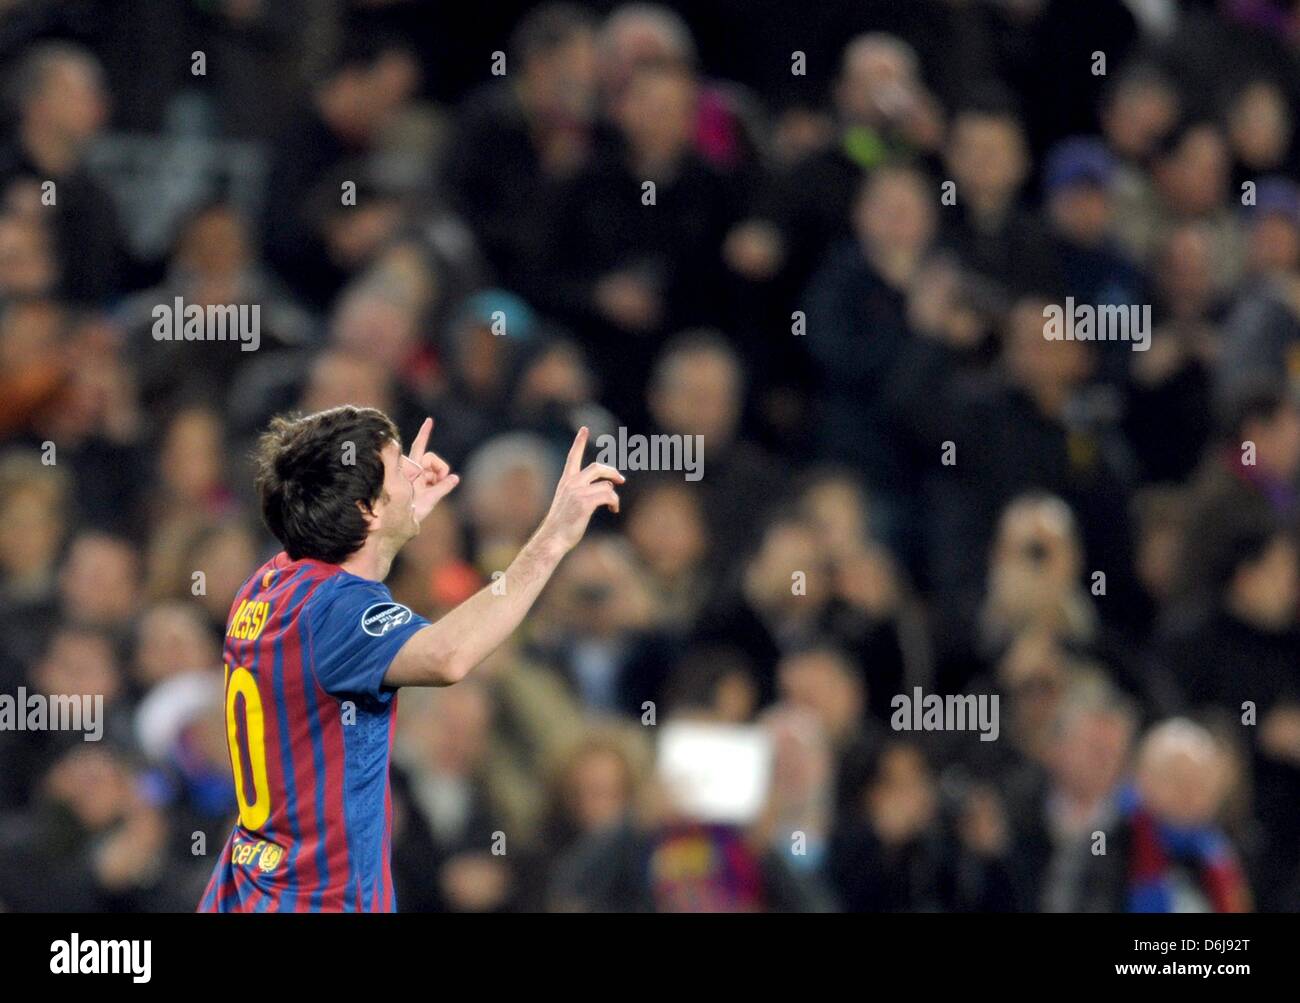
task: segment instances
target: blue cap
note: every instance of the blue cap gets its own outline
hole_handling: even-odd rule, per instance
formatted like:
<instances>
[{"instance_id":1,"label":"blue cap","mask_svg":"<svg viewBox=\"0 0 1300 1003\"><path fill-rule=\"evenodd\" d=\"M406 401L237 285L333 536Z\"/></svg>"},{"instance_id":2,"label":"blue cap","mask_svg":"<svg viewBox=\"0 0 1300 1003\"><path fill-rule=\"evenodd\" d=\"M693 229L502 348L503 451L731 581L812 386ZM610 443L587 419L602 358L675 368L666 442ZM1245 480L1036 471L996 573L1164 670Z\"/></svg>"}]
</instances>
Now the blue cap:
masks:
<instances>
[{"instance_id":1,"label":"blue cap","mask_svg":"<svg viewBox=\"0 0 1300 1003\"><path fill-rule=\"evenodd\" d=\"M1063 188L1084 185L1106 188L1110 186L1116 167L1116 159L1102 140L1092 137L1077 136L1066 139L1054 146L1047 156L1044 172L1044 185L1048 194L1054 194Z\"/></svg>"},{"instance_id":2,"label":"blue cap","mask_svg":"<svg viewBox=\"0 0 1300 1003\"><path fill-rule=\"evenodd\" d=\"M493 321L493 316L498 310L504 315L507 330L513 341L527 341L533 333L536 325L535 313L528 303L512 292L497 287L473 294L464 301L456 316L453 328L460 328L469 323L480 325L490 325Z\"/></svg>"}]
</instances>

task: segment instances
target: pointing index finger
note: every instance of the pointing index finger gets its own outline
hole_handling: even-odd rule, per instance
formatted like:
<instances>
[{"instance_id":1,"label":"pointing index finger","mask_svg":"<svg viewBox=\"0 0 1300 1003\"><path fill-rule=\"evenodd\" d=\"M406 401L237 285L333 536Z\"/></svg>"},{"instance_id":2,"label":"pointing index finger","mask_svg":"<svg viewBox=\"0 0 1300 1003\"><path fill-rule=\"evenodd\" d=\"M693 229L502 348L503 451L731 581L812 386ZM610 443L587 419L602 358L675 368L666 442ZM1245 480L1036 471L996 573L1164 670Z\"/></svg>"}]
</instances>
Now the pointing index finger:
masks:
<instances>
[{"instance_id":1,"label":"pointing index finger","mask_svg":"<svg viewBox=\"0 0 1300 1003\"><path fill-rule=\"evenodd\" d=\"M584 425L579 429L565 462L564 472L565 476L572 476L580 470L582 457L589 437L589 428Z\"/></svg>"},{"instance_id":2,"label":"pointing index finger","mask_svg":"<svg viewBox=\"0 0 1300 1003\"><path fill-rule=\"evenodd\" d=\"M426 450L427 445L433 426L433 421L432 417L426 417L410 448L408 455L419 463Z\"/></svg>"}]
</instances>

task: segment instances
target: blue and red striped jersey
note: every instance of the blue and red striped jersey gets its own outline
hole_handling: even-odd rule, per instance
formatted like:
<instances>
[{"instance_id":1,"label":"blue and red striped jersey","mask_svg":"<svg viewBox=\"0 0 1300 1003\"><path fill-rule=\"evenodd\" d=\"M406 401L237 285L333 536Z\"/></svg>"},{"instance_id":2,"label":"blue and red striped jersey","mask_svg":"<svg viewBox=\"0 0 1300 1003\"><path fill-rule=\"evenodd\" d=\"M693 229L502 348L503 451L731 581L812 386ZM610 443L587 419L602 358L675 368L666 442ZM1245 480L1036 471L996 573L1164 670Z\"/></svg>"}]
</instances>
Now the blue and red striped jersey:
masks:
<instances>
[{"instance_id":1,"label":"blue and red striped jersey","mask_svg":"<svg viewBox=\"0 0 1300 1003\"><path fill-rule=\"evenodd\" d=\"M226 730L240 813L199 905L199 911L395 911L396 903L391 877L391 798L389 772L397 691L382 684L386 669L408 638L430 622L395 601L382 583L353 575L339 566L311 559L292 560L282 551L245 582L233 603L224 642Z\"/></svg>"}]
</instances>

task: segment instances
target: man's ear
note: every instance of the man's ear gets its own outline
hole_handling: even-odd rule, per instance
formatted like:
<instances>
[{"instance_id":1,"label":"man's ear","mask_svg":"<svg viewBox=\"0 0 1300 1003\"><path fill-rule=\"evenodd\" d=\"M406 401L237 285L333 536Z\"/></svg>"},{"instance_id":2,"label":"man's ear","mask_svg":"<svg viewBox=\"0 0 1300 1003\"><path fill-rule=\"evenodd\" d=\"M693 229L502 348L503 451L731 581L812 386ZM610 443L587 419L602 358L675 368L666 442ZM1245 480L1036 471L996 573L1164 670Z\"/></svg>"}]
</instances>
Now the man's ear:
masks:
<instances>
[{"instance_id":1,"label":"man's ear","mask_svg":"<svg viewBox=\"0 0 1300 1003\"><path fill-rule=\"evenodd\" d=\"M366 522L368 528L372 527L378 518L371 504L361 500L357 500L356 504Z\"/></svg>"}]
</instances>

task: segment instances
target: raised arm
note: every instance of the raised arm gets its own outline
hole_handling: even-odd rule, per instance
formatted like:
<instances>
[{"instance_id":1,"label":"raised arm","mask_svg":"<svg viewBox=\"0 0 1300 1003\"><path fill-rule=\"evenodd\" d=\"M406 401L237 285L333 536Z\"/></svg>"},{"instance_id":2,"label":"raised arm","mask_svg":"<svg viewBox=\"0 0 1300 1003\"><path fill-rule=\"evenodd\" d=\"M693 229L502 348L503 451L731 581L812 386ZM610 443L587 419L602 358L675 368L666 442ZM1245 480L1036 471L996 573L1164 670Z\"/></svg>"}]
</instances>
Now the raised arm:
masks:
<instances>
[{"instance_id":1,"label":"raised arm","mask_svg":"<svg viewBox=\"0 0 1300 1003\"><path fill-rule=\"evenodd\" d=\"M563 557L580 541L596 508L603 505L618 513L620 500L614 486L626 480L615 468L595 463L582 467L581 462L590 432L585 426L579 430L567 458L551 507L543 522L504 573L504 588L485 587L434 623L413 634L392 661L383 679L386 686L445 686L460 681L518 627Z\"/></svg>"}]
</instances>

